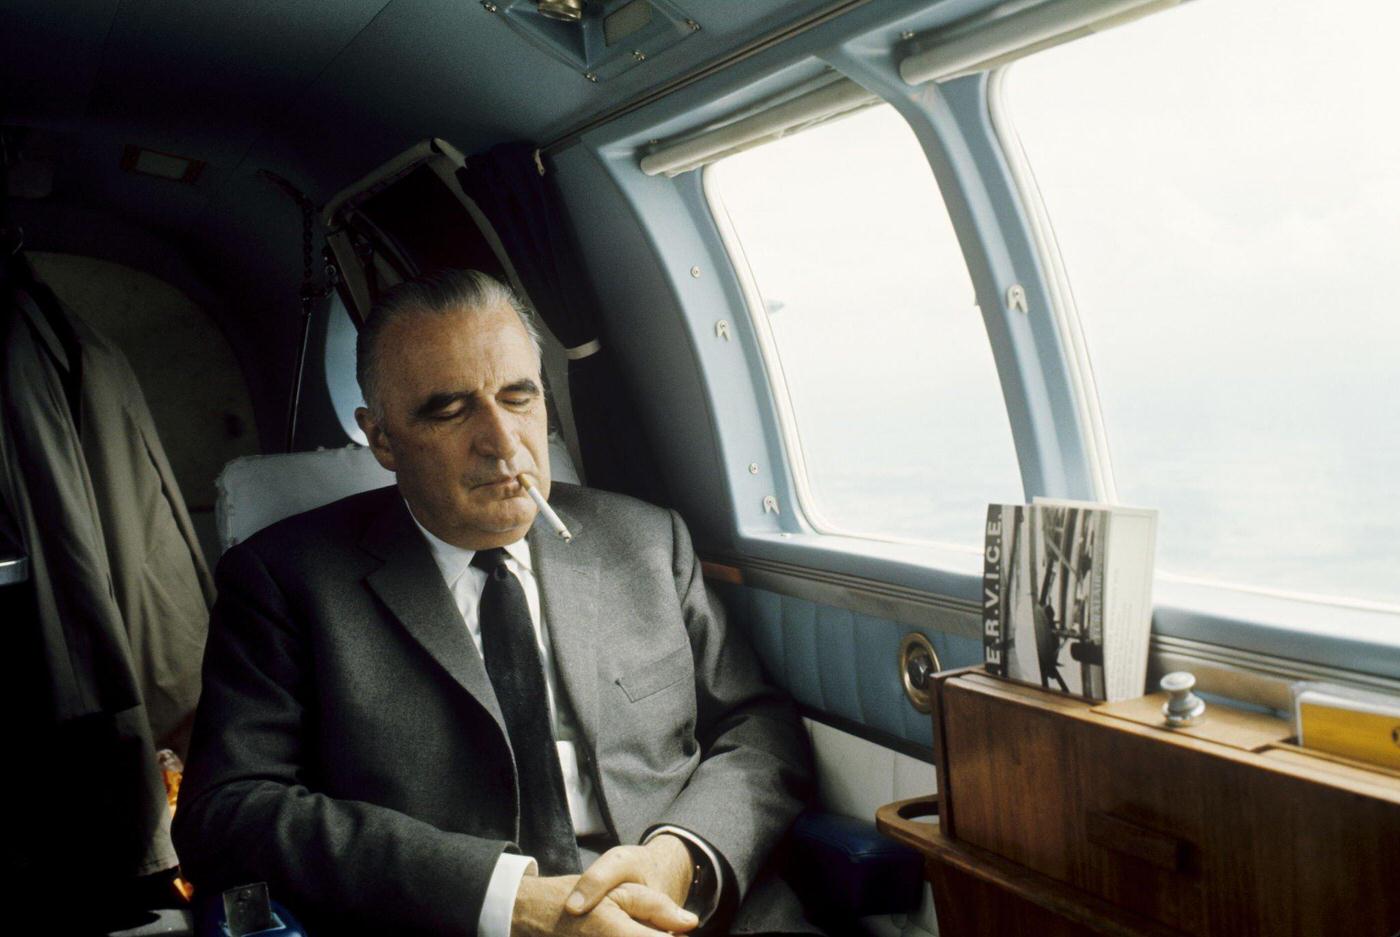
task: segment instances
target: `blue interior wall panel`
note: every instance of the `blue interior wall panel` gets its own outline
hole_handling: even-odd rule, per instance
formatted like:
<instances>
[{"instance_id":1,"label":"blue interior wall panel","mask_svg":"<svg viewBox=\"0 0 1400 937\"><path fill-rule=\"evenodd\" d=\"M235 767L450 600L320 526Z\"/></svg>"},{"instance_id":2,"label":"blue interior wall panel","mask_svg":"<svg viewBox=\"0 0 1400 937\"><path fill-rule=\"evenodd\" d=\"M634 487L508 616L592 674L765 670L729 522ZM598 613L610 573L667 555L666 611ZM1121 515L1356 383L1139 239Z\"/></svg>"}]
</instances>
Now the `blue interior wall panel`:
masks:
<instances>
[{"instance_id":1,"label":"blue interior wall panel","mask_svg":"<svg viewBox=\"0 0 1400 937\"><path fill-rule=\"evenodd\" d=\"M815 642L822 650L817 654L819 674L822 680L824 710L836 713L856 713L860 712L859 691L851 669L851 662L855 660L856 634L851 624L852 614L845 610L823 605L814 605L816 622Z\"/></svg>"},{"instance_id":2,"label":"blue interior wall panel","mask_svg":"<svg viewBox=\"0 0 1400 937\"><path fill-rule=\"evenodd\" d=\"M915 710L904 695L899 666L899 647L904 636L911 631L923 633L934 647L945 669L980 664L982 647L975 639L920 628L751 587L726 585L717 587L731 620L745 630L770 678L804 706L925 747L932 747L930 717Z\"/></svg>"}]
</instances>

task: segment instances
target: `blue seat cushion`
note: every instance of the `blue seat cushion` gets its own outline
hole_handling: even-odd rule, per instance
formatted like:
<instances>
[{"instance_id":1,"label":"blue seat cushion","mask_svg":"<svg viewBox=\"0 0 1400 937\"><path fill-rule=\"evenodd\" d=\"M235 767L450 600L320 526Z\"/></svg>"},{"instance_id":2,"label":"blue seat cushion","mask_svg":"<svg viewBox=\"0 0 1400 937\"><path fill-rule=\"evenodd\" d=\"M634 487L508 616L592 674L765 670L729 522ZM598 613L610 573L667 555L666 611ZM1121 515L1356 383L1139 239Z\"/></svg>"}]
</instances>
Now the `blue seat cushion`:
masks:
<instances>
[{"instance_id":1,"label":"blue seat cushion","mask_svg":"<svg viewBox=\"0 0 1400 937\"><path fill-rule=\"evenodd\" d=\"M811 809L798 817L789 837L788 879L810 910L823 917L853 918L867 915L911 912L919 906L922 889L922 858L918 852L880 833L871 822Z\"/></svg>"}]
</instances>

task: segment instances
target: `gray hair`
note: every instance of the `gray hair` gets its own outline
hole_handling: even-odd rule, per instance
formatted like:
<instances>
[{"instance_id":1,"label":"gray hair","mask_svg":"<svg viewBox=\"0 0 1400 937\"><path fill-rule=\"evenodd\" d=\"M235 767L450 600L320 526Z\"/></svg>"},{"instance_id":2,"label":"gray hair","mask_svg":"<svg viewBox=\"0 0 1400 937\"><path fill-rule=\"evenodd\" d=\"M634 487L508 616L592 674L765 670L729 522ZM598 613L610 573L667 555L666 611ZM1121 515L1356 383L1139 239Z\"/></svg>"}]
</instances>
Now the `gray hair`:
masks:
<instances>
[{"instance_id":1,"label":"gray hair","mask_svg":"<svg viewBox=\"0 0 1400 937\"><path fill-rule=\"evenodd\" d=\"M365 403L376 418L382 418L381 401L378 394L381 336L390 323L412 314L444 315L462 310L474 314L506 304L515 311L538 356L542 357L542 339L530 308L512 288L491 276L478 270L446 269L417 276L397 284L383 294L371 310L358 333L356 353L356 376Z\"/></svg>"}]
</instances>

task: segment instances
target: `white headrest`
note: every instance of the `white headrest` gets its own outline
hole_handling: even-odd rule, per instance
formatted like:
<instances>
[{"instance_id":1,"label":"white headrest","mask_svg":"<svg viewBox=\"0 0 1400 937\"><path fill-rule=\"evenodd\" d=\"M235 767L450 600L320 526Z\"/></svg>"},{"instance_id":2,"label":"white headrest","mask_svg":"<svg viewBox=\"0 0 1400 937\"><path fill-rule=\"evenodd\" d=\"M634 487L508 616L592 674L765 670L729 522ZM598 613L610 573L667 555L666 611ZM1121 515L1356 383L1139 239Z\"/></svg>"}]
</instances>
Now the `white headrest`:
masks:
<instances>
[{"instance_id":1,"label":"white headrest","mask_svg":"<svg viewBox=\"0 0 1400 937\"><path fill-rule=\"evenodd\" d=\"M280 519L312 509L353 494L393 484L396 476L381 467L367 448L353 445L340 449L240 457L227 463L217 480L216 518L221 552ZM549 443L552 479L577 484L579 480L568 452L560 438L551 435Z\"/></svg>"}]
</instances>

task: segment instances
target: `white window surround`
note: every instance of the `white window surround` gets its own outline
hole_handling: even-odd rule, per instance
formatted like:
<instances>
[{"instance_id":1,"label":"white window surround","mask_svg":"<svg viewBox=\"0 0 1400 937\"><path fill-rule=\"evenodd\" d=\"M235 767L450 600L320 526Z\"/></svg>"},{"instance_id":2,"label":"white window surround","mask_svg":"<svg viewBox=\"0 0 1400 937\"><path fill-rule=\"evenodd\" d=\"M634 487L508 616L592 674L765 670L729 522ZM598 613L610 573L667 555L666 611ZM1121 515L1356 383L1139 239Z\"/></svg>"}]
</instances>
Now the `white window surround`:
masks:
<instances>
[{"instance_id":1,"label":"white window surround","mask_svg":"<svg viewBox=\"0 0 1400 937\"><path fill-rule=\"evenodd\" d=\"M981 506L970 514L952 493L978 487L981 500L1021 500L1023 492L998 377L965 263L932 173L908 123L887 105L881 113L868 113L799 145L783 144L764 157L743 156L729 175L728 162L706 167L701 189L740 287L791 472L795 497L809 527L823 534L920 547L939 543L954 553L980 553ZM832 161L843 166L853 153L868 156L875 145L890 158L883 174L880 159L832 183ZM769 195L769 177L792 167L794 196ZM735 217L756 242L753 270L724 198L733 197ZM776 324L764 311L775 290L794 307ZM830 186L834 205L807 216L802 208ZM918 283L903 290L855 287L868 275L873 283ZM778 206L800 212L797 229ZM917 180L929 188L901 198ZM844 405L859 394L869 397L855 409ZM951 455L970 445L973 461ZM827 279L807 262L834 270ZM831 390L848 381L849 393Z\"/></svg>"},{"instance_id":2,"label":"white window surround","mask_svg":"<svg viewBox=\"0 0 1400 937\"><path fill-rule=\"evenodd\" d=\"M1068 377L1081 423L1092 442L1086 455L1096 499L1112 503L1117 497L1105 428L1087 345L1072 290L1049 216L1018 136L1006 115L1003 100L1005 67L991 73L987 91L989 114L994 132L1001 143L1004 155L1039 256L1050 296L1053 319L1065 349Z\"/></svg>"},{"instance_id":3,"label":"white window surround","mask_svg":"<svg viewBox=\"0 0 1400 937\"><path fill-rule=\"evenodd\" d=\"M833 531L832 525L823 519L813 500L788 386L766 317L750 314L766 379L764 383L771 394L778 425L781 429L783 453L802 512L809 524L820 534ZM741 288L747 310L762 310L762 300L751 269L727 208L712 183L713 178L708 166L702 172L702 188L721 239Z\"/></svg>"}]
</instances>

